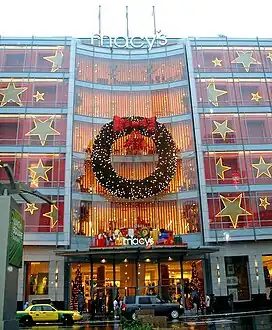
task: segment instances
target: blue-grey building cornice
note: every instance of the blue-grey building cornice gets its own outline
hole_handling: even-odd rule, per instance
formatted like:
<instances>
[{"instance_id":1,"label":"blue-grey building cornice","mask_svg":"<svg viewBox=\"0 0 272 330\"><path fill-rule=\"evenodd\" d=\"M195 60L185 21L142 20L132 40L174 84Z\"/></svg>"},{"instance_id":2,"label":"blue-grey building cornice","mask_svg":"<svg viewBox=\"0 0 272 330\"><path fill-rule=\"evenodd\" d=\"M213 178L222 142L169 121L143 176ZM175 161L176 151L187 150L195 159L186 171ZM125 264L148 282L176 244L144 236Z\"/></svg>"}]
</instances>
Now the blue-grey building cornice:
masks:
<instances>
[{"instance_id":1,"label":"blue-grey building cornice","mask_svg":"<svg viewBox=\"0 0 272 330\"><path fill-rule=\"evenodd\" d=\"M82 81L77 80L76 82L76 86L78 87L82 87L86 88L103 90L112 91L125 91L129 92L138 91L145 91L160 90L178 87L183 87L188 86L188 80L171 82L161 84L145 85L134 85L130 84L126 85L119 85L101 84Z\"/></svg>"},{"instance_id":2,"label":"blue-grey building cornice","mask_svg":"<svg viewBox=\"0 0 272 330\"><path fill-rule=\"evenodd\" d=\"M0 114L19 114L22 116L24 116L26 114L33 114L34 116L37 115L37 116L42 114L43 115L47 114L50 116L56 115L67 114L67 108L43 108L19 107L0 107Z\"/></svg>"},{"instance_id":3,"label":"blue-grey building cornice","mask_svg":"<svg viewBox=\"0 0 272 330\"><path fill-rule=\"evenodd\" d=\"M272 144L265 143L263 144L243 144L245 145L240 144L236 144L232 143L234 144L219 144L203 145L202 150L205 152L226 152L249 151L271 151L272 149Z\"/></svg>"},{"instance_id":4,"label":"blue-grey building cornice","mask_svg":"<svg viewBox=\"0 0 272 330\"><path fill-rule=\"evenodd\" d=\"M210 230L210 234L209 238L206 242L215 243L215 242L220 243L231 244L231 242L259 240L271 240L272 232L272 227L266 227L256 226L252 228L239 228L233 229L229 228L213 230L213 229ZM229 236L228 243L226 240L226 232Z\"/></svg>"},{"instance_id":5,"label":"blue-grey building cornice","mask_svg":"<svg viewBox=\"0 0 272 330\"><path fill-rule=\"evenodd\" d=\"M184 48L181 45L169 46L167 48L163 47L160 48L160 51L154 52L148 52L144 48L140 53L140 50L127 50L122 52L118 49L116 49L112 53L109 48L101 48L83 45L79 45L77 49L77 55L81 55L88 56L93 58L117 60L130 61L136 60L134 61L153 59L165 59L163 58L184 54L185 52Z\"/></svg>"},{"instance_id":6,"label":"blue-grey building cornice","mask_svg":"<svg viewBox=\"0 0 272 330\"><path fill-rule=\"evenodd\" d=\"M202 79L240 79L244 79L244 83L246 80L253 79L259 79L272 78L272 72L232 72L234 73L228 72L215 72L199 71L196 69L194 69L194 74L195 78Z\"/></svg>"},{"instance_id":7,"label":"blue-grey building cornice","mask_svg":"<svg viewBox=\"0 0 272 330\"><path fill-rule=\"evenodd\" d=\"M211 185L207 185L206 188L207 193L229 193L236 192L234 193L249 192L257 192L272 191L272 186L270 182L266 183L268 184L236 184L238 185L228 184L230 185L225 184Z\"/></svg>"},{"instance_id":8,"label":"blue-grey building cornice","mask_svg":"<svg viewBox=\"0 0 272 330\"><path fill-rule=\"evenodd\" d=\"M92 117L81 115L74 115L74 120L87 123L86 122L93 124L101 124L103 125L112 121L112 119L106 118L96 117ZM157 121L160 123L164 124L171 123L176 123L191 120L191 115L189 112L188 114L171 116L167 117L163 117L157 118Z\"/></svg>"},{"instance_id":9,"label":"blue-grey building cornice","mask_svg":"<svg viewBox=\"0 0 272 330\"><path fill-rule=\"evenodd\" d=\"M3 78L11 78L9 79L16 78L21 78L25 79L26 83L28 79L49 79L47 80L54 79L68 79L69 77L69 73L67 72L12 72L4 71L6 72L0 71L0 79Z\"/></svg>"},{"instance_id":10,"label":"blue-grey building cornice","mask_svg":"<svg viewBox=\"0 0 272 330\"><path fill-rule=\"evenodd\" d=\"M180 200L198 198L198 193L195 189L191 191L186 191L182 192L170 193L164 196L151 198L150 201L154 202L158 201L162 202L163 201L167 201ZM106 202L110 201L110 198L108 199L102 195L98 194L93 194L77 192L73 192L72 194L72 198L73 200L95 202ZM123 200L123 201L119 199L118 202L119 203L121 202L128 203L132 202L134 204L138 202L136 201ZM144 202L142 201L137 201L140 203ZM145 200L146 203L149 200Z\"/></svg>"},{"instance_id":11,"label":"blue-grey building cornice","mask_svg":"<svg viewBox=\"0 0 272 330\"><path fill-rule=\"evenodd\" d=\"M256 46L254 47L263 46L272 46L272 39L268 38L245 38L247 39L239 38L215 37L211 38L199 38L189 37L190 43L193 46L197 46L202 47L200 46L215 47L220 47L224 46L226 47L230 46L235 47L235 46L240 47L251 47Z\"/></svg>"},{"instance_id":12,"label":"blue-grey building cornice","mask_svg":"<svg viewBox=\"0 0 272 330\"><path fill-rule=\"evenodd\" d=\"M8 37L0 36L0 45L24 46L42 45L45 46L57 46L70 45L71 43L72 37L63 37L65 36L59 37L34 37L36 36L28 37Z\"/></svg>"},{"instance_id":13,"label":"blue-grey building cornice","mask_svg":"<svg viewBox=\"0 0 272 330\"><path fill-rule=\"evenodd\" d=\"M60 154L58 153L64 154L66 151L65 143L64 141L62 146L29 146L21 145L23 146L17 145L6 145L0 144L0 153L22 153L41 154Z\"/></svg>"},{"instance_id":14,"label":"blue-grey building cornice","mask_svg":"<svg viewBox=\"0 0 272 330\"><path fill-rule=\"evenodd\" d=\"M237 114L241 113L242 115L246 113L271 113L271 107L269 106L241 106L218 107L214 107L210 104L205 104L202 108L200 102L198 105L198 111L201 115L201 113L213 115L214 114L218 114L216 115L223 114L231 114L229 113Z\"/></svg>"},{"instance_id":15,"label":"blue-grey building cornice","mask_svg":"<svg viewBox=\"0 0 272 330\"><path fill-rule=\"evenodd\" d=\"M158 156L156 155L146 155L134 156L130 156L114 155L116 156L112 156L112 160L113 164L115 162L120 163L122 162L127 163L131 162L135 163L140 162L138 163L145 162L153 162L158 160ZM183 159L194 158L195 156L195 152L193 151L185 151L187 152L178 153L177 156L178 159ZM86 153L82 152L75 152L73 153L74 159L78 159L83 160L86 158Z\"/></svg>"}]
</instances>

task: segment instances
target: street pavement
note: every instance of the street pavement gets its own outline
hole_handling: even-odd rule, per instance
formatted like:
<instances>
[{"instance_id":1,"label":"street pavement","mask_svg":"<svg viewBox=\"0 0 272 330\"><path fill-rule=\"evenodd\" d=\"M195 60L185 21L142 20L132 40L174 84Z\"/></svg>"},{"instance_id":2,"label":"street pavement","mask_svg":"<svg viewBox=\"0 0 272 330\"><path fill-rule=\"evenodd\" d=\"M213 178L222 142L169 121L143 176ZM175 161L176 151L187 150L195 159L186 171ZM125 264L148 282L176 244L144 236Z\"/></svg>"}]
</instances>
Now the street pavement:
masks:
<instances>
[{"instance_id":1,"label":"street pavement","mask_svg":"<svg viewBox=\"0 0 272 330\"><path fill-rule=\"evenodd\" d=\"M229 330L272 330L272 313L268 313L270 314L256 315L237 316L221 317L215 317L217 316L201 318L202 317L183 320L184 321L170 322L168 324L167 329L184 330ZM54 325L49 325L33 326L32 328L28 328L28 330L92 330L120 330L122 329L121 325L117 322L111 322L107 323L99 322L87 324L77 324L71 327L67 327Z\"/></svg>"}]
</instances>

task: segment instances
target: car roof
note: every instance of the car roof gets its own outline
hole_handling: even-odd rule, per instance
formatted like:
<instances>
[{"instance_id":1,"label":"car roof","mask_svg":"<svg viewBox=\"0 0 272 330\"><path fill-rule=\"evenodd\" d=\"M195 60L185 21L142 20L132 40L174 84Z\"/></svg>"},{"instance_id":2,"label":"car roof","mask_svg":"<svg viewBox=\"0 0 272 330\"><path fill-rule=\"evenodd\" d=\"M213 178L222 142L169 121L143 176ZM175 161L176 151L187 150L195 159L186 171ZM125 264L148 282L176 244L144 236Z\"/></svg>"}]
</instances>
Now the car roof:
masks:
<instances>
[{"instance_id":1,"label":"car roof","mask_svg":"<svg viewBox=\"0 0 272 330\"><path fill-rule=\"evenodd\" d=\"M46 306L55 307L50 304L33 304L28 307L39 306Z\"/></svg>"}]
</instances>

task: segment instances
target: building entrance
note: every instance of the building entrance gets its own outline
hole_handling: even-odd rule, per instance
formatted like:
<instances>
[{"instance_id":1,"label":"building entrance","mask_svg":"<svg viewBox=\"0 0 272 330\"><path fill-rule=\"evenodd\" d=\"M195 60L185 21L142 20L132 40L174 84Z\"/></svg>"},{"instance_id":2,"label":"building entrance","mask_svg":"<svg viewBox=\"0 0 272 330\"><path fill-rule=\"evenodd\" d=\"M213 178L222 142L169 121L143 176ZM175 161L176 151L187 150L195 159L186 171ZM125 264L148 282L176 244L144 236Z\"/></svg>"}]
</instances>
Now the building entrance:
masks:
<instances>
[{"instance_id":1,"label":"building entrance","mask_svg":"<svg viewBox=\"0 0 272 330\"><path fill-rule=\"evenodd\" d=\"M183 304L185 308L191 309L191 293L196 287L204 302L204 288L203 265L202 260L173 260L170 256L165 260L152 260L152 258L146 258L143 260L130 260L126 258L122 261L110 262L106 258L102 258L99 262L74 262L70 264L71 276L70 299L70 308L76 310L83 310L90 311L92 304L96 304L96 314L113 313L113 302L116 297L121 301L124 296L145 295L159 295L163 300L168 301L179 302Z\"/></svg>"}]
</instances>

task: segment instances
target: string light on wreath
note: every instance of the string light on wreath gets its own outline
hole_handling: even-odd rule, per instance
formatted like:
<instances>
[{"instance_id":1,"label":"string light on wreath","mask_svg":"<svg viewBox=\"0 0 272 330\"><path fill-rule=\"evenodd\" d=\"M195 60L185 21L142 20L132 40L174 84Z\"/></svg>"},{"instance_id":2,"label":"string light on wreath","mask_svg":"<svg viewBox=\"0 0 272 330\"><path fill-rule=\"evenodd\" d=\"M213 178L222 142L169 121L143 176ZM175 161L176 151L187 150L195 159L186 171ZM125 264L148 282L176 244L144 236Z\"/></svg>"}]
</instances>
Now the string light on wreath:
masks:
<instances>
[{"instance_id":1,"label":"string light on wreath","mask_svg":"<svg viewBox=\"0 0 272 330\"><path fill-rule=\"evenodd\" d=\"M167 188L175 173L177 165L176 147L173 138L165 126L157 122L155 118L131 117L126 117L122 118L115 116L113 121L103 126L95 140L92 151L92 163L94 174L101 185L109 192L116 197L134 200L139 199L144 199L158 194ZM141 180L130 180L118 175L111 164L112 145L117 139L130 134L133 130L137 130L143 135L152 139L156 147L156 152L158 155L158 160L157 165L153 172L147 177Z\"/></svg>"}]
</instances>

